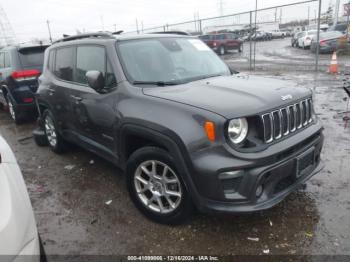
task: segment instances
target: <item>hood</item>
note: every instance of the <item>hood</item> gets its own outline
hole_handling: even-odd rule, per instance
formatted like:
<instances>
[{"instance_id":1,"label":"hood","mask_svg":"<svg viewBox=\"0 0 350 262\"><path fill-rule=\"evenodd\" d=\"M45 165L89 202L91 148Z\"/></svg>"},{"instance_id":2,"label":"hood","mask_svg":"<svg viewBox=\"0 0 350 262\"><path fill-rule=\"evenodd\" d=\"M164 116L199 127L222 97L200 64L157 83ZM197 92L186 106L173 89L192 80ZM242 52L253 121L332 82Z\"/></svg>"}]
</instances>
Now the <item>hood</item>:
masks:
<instances>
[{"instance_id":1,"label":"hood","mask_svg":"<svg viewBox=\"0 0 350 262\"><path fill-rule=\"evenodd\" d=\"M311 95L311 90L303 88L288 80L280 80L267 77L245 75L240 74L229 76L222 76L193 82L181 85L150 88L144 88L143 91L145 95L169 100L207 110L221 115L228 119L237 117L250 116L284 106L302 98ZM283 101L282 97L288 98Z\"/></svg>"}]
</instances>

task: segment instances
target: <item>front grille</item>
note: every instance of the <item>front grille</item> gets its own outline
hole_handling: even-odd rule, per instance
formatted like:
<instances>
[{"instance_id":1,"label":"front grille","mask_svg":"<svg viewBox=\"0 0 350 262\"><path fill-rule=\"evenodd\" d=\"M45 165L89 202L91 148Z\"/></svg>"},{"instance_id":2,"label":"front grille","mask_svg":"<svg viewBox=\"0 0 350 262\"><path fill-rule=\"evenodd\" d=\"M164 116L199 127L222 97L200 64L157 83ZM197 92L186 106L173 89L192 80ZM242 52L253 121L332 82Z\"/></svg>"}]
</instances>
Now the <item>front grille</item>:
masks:
<instances>
[{"instance_id":1,"label":"front grille","mask_svg":"<svg viewBox=\"0 0 350 262\"><path fill-rule=\"evenodd\" d=\"M297 103L280 109L261 115L263 126L263 135L265 143L270 143L285 136L298 130L306 126L312 122L312 99L310 98Z\"/></svg>"}]
</instances>

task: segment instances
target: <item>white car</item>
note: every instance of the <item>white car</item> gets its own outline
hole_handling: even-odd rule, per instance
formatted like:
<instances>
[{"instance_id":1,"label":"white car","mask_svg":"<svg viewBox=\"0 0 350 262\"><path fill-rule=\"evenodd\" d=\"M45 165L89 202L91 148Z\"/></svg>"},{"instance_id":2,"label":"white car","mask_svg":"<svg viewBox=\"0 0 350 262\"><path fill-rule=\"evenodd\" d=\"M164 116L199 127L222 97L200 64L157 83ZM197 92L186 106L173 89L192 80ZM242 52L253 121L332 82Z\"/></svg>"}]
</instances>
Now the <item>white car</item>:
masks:
<instances>
[{"instance_id":1,"label":"white car","mask_svg":"<svg viewBox=\"0 0 350 262\"><path fill-rule=\"evenodd\" d=\"M270 33L272 34L272 38L282 38L286 37L286 33L277 29L275 30L271 30Z\"/></svg>"},{"instance_id":2,"label":"white car","mask_svg":"<svg viewBox=\"0 0 350 262\"><path fill-rule=\"evenodd\" d=\"M9 261L13 262L26 261L35 262L40 261L40 246L38 233L32 207L24 180L20 169L13 153L9 146L0 134L0 261L5 262Z\"/></svg>"},{"instance_id":3,"label":"white car","mask_svg":"<svg viewBox=\"0 0 350 262\"><path fill-rule=\"evenodd\" d=\"M317 30L308 30L310 31L305 31L301 32L301 33L298 39L298 47L303 48L303 49L310 48L313 36L317 34Z\"/></svg>"}]
</instances>

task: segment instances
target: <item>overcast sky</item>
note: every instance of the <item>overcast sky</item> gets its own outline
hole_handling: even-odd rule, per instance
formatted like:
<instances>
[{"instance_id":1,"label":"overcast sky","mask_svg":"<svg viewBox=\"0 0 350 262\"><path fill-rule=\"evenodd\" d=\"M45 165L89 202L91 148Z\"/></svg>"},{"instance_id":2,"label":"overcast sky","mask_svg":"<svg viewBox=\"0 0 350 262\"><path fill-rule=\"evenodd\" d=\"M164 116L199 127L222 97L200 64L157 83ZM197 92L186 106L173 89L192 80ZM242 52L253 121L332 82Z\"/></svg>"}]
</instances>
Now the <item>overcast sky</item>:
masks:
<instances>
[{"instance_id":1,"label":"overcast sky","mask_svg":"<svg viewBox=\"0 0 350 262\"><path fill-rule=\"evenodd\" d=\"M136 17L139 24L139 28L143 27L145 28L184 21L193 20L194 13L198 13L200 18L216 16L220 15L219 0L107 0L0 0L0 4L5 11L19 41L27 41L33 38L46 38L48 35L46 20L49 20L53 37L56 38L61 37L63 33L72 34L78 31L114 30L114 23L117 29L127 31L136 30ZM317 3L312 3L294 7L285 8L277 11L277 17L282 16L282 21L293 19L307 18L308 12L313 18L317 8ZM255 0L223 0L223 10L224 14L229 14L253 10L255 7ZM301 0L258 0L258 8L262 8L296 2ZM265 21L274 19L275 14L275 10L259 13L258 19ZM334 4L336 0L323 0L323 11L327 8L330 2ZM235 22L242 22L248 19L248 15L242 18L236 18ZM310 12L307 11L310 5ZM341 0L342 3L347 1Z\"/></svg>"}]
</instances>

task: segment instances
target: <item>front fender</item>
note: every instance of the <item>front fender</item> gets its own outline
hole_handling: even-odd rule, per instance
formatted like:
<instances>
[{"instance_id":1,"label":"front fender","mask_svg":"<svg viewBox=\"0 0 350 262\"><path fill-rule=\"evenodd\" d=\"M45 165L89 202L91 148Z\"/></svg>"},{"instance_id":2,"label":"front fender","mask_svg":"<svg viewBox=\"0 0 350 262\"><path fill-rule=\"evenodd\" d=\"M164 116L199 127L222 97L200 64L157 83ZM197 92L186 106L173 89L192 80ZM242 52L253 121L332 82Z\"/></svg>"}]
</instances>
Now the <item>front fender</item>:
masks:
<instances>
[{"instance_id":1,"label":"front fender","mask_svg":"<svg viewBox=\"0 0 350 262\"><path fill-rule=\"evenodd\" d=\"M165 148L172 156L175 160L175 164L178 171L180 175L182 175L185 185L193 200L197 204L199 204L199 194L197 189L194 183L191 175L193 172L193 166L186 148L181 139L176 133L171 130L167 128L153 123L149 123L145 121L141 120L134 120L134 123L128 122L123 124L120 129L119 138L119 143L120 161L121 161L120 165L124 170L127 160L126 153L125 155L127 144L126 137L130 135L136 135L151 141L153 141L157 144Z\"/></svg>"}]
</instances>

